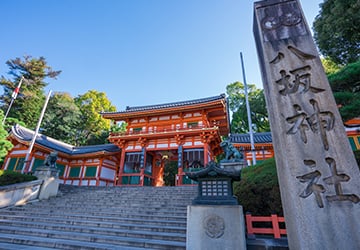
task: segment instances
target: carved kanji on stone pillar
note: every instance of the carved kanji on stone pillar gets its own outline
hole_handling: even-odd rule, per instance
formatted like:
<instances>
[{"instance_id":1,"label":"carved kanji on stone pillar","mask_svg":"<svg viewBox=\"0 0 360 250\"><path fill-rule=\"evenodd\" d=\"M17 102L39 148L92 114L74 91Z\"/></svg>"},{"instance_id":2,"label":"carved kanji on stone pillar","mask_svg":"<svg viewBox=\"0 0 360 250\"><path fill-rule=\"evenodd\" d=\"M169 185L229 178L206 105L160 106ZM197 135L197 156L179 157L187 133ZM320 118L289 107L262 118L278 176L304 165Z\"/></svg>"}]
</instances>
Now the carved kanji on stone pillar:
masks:
<instances>
[{"instance_id":1,"label":"carved kanji on stone pillar","mask_svg":"<svg viewBox=\"0 0 360 250\"><path fill-rule=\"evenodd\" d=\"M360 173L348 140L340 115L310 32L298 0L268 0L254 3L254 32L263 81L264 90L272 133L273 146L275 151L276 163L290 249L357 249L360 244L360 237L350 237L360 232L360 205L359 201L360 183Z\"/></svg>"}]
</instances>

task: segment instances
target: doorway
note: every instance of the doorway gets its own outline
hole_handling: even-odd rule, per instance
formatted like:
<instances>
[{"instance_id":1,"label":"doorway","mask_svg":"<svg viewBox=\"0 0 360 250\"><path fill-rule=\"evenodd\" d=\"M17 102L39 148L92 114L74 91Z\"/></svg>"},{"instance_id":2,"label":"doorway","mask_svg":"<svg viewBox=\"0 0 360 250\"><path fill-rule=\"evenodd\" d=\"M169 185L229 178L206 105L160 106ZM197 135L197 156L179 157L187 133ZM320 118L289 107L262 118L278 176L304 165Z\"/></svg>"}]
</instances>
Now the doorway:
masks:
<instances>
[{"instance_id":1,"label":"doorway","mask_svg":"<svg viewBox=\"0 0 360 250\"><path fill-rule=\"evenodd\" d=\"M164 186L175 186L175 182L176 176L178 173L178 162L169 160L170 161L166 161L164 165L164 172L163 176Z\"/></svg>"}]
</instances>

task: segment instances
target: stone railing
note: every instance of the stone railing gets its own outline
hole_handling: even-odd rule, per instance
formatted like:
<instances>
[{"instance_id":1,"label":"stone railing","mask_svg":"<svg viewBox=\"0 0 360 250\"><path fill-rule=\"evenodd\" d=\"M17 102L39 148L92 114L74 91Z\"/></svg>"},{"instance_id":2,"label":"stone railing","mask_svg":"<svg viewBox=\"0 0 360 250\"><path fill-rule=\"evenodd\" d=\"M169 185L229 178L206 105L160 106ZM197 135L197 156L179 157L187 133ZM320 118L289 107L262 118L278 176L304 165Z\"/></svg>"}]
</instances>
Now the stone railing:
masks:
<instances>
[{"instance_id":1,"label":"stone railing","mask_svg":"<svg viewBox=\"0 0 360 250\"><path fill-rule=\"evenodd\" d=\"M0 187L0 208L16 205L21 205L32 200L38 199L38 198L43 180L36 180L34 181L21 183L4 186Z\"/></svg>"}]
</instances>

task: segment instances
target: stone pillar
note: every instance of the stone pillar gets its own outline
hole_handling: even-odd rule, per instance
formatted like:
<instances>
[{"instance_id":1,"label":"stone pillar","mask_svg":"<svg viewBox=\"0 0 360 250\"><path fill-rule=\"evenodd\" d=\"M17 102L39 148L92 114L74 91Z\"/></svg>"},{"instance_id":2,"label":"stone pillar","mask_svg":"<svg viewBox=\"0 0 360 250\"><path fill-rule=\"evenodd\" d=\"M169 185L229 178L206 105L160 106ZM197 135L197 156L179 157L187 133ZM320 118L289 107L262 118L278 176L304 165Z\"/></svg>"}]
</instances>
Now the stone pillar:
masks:
<instances>
[{"instance_id":1,"label":"stone pillar","mask_svg":"<svg viewBox=\"0 0 360 250\"><path fill-rule=\"evenodd\" d=\"M262 74L264 89L270 122L278 175L290 249L358 249L360 245L360 205L359 201L360 183L360 173L348 140L340 115L310 32L298 1L294 0L268 0L254 3L254 32Z\"/></svg>"},{"instance_id":2,"label":"stone pillar","mask_svg":"<svg viewBox=\"0 0 360 250\"><path fill-rule=\"evenodd\" d=\"M232 194L232 182L240 180L241 171L235 169L238 167L228 168L220 168L218 164L214 162L210 162L205 168L196 172L186 173L189 178L198 181L198 196L192 202L193 206L188 206L187 213L187 239L186 248L190 250L195 249L218 250L218 249L229 250L235 249L240 250L246 250L245 227L243 209L238 203L237 199Z\"/></svg>"},{"instance_id":3,"label":"stone pillar","mask_svg":"<svg viewBox=\"0 0 360 250\"><path fill-rule=\"evenodd\" d=\"M41 166L36 169L34 174L39 180L43 180L43 185L42 183L39 195L39 200L47 199L53 196L56 196L58 192L59 182L59 177L58 179L59 171L59 170L55 168L51 168L47 166Z\"/></svg>"},{"instance_id":4,"label":"stone pillar","mask_svg":"<svg viewBox=\"0 0 360 250\"><path fill-rule=\"evenodd\" d=\"M187 234L186 249L190 250L194 249L218 250L220 249L225 250L245 250L246 247L244 216L242 206L236 205L219 205L215 206L207 205L193 205L188 207L187 216Z\"/></svg>"}]
</instances>

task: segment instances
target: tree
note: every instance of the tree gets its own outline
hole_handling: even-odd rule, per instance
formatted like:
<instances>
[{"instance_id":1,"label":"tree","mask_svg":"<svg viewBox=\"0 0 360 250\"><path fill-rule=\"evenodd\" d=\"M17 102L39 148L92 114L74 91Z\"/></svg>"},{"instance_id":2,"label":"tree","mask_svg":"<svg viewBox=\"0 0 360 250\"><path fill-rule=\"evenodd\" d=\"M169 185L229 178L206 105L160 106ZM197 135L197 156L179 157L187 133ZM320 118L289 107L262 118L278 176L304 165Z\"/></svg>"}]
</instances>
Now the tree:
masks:
<instances>
[{"instance_id":1,"label":"tree","mask_svg":"<svg viewBox=\"0 0 360 250\"><path fill-rule=\"evenodd\" d=\"M71 95L67 93L58 92L53 94L49 101L44 117L41 128L42 128L42 133L53 138L57 139L70 144L76 144L76 139L77 130L82 121L80 120L81 114L79 107L76 105L74 100Z\"/></svg>"},{"instance_id":2,"label":"tree","mask_svg":"<svg viewBox=\"0 0 360 250\"><path fill-rule=\"evenodd\" d=\"M91 90L80 96L74 99L76 104L79 108L81 113L81 123L78 129L76 137L77 145L91 145L96 144L105 143L110 129L110 120L107 120L101 117L100 112L112 112L117 110L111 103L104 92L99 92L95 90Z\"/></svg>"},{"instance_id":3,"label":"tree","mask_svg":"<svg viewBox=\"0 0 360 250\"><path fill-rule=\"evenodd\" d=\"M360 117L360 64L360 60L355 63L350 64L344 67L340 70L333 74L330 74L328 77L330 85L333 91L336 102L338 104L340 113L344 122L349 120L353 118Z\"/></svg>"},{"instance_id":4,"label":"tree","mask_svg":"<svg viewBox=\"0 0 360 250\"><path fill-rule=\"evenodd\" d=\"M333 92L341 92L348 91L353 93L358 92L360 92L360 59L359 61L347 65L335 73L333 74L328 75L328 79Z\"/></svg>"},{"instance_id":5,"label":"tree","mask_svg":"<svg viewBox=\"0 0 360 250\"><path fill-rule=\"evenodd\" d=\"M357 61L360 57L360 0L324 0L324 3L320 4L321 9L313 24L314 34L314 38L318 46L321 53L326 57L331 58L335 63L345 65Z\"/></svg>"},{"instance_id":6,"label":"tree","mask_svg":"<svg viewBox=\"0 0 360 250\"><path fill-rule=\"evenodd\" d=\"M341 65L337 64L334 62L329 58L321 58L321 61L325 71L325 74L328 75L333 74L337 72L342 68Z\"/></svg>"},{"instance_id":7,"label":"tree","mask_svg":"<svg viewBox=\"0 0 360 250\"><path fill-rule=\"evenodd\" d=\"M1 122L0 125L0 165L2 165L2 163L9 150L11 150L13 146L11 142L8 140L7 139L8 134ZM3 121L4 115L2 110L0 110L0 120Z\"/></svg>"},{"instance_id":8,"label":"tree","mask_svg":"<svg viewBox=\"0 0 360 250\"><path fill-rule=\"evenodd\" d=\"M243 83L239 82L235 82L228 85L227 84L226 91L229 98L229 105L230 109L233 113L231 124L232 133L247 133L249 130L247 112L245 94L245 88ZM255 85L249 83L248 88L248 95L251 113L251 117L253 125L253 131L258 132L270 131L270 126L269 124L266 106L263 90L257 89Z\"/></svg>"},{"instance_id":9,"label":"tree","mask_svg":"<svg viewBox=\"0 0 360 250\"><path fill-rule=\"evenodd\" d=\"M20 91L20 92L11 109L8 116L15 118L22 122L29 128L35 128L41 112L41 110L45 100L44 89L47 85L45 81L46 78L56 78L62 71L54 71L48 66L44 57L37 58L33 58L30 56L24 56L23 60L19 58L13 59L6 62L9 68L9 73L13 79L11 80L2 76L0 80L0 85L3 86L4 92L2 96L0 96L0 106L3 111L7 110L13 91L17 86L21 78L24 77Z\"/></svg>"},{"instance_id":10,"label":"tree","mask_svg":"<svg viewBox=\"0 0 360 250\"><path fill-rule=\"evenodd\" d=\"M338 104L340 113L343 121L345 122L351 119L358 117L360 117L360 111L359 106L360 108L360 93L354 93L346 91L347 92L335 92L334 95L337 104Z\"/></svg>"}]
</instances>

